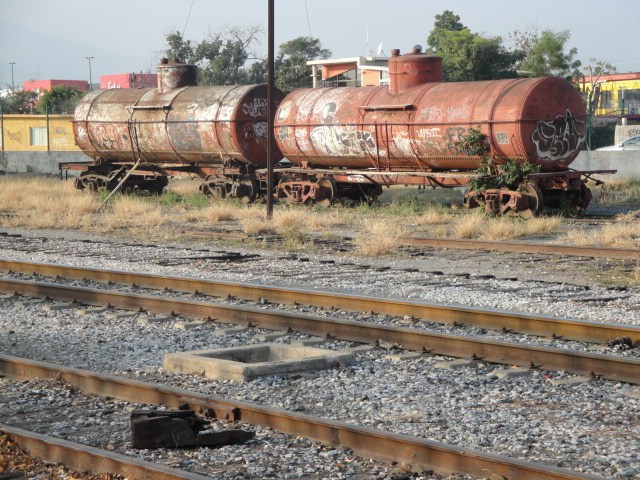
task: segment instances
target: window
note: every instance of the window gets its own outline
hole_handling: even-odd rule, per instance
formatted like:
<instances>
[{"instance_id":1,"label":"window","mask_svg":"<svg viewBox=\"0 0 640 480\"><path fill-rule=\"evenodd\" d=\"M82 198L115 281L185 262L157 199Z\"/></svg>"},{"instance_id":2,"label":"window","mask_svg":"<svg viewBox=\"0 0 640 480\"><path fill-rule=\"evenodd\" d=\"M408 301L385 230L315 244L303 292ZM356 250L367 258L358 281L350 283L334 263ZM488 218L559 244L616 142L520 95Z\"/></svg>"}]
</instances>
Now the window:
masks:
<instances>
[{"instance_id":1,"label":"window","mask_svg":"<svg viewBox=\"0 0 640 480\"><path fill-rule=\"evenodd\" d=\"M30 127L30 146L47 146L47 127Z\"/></svg>"}]
</instances>

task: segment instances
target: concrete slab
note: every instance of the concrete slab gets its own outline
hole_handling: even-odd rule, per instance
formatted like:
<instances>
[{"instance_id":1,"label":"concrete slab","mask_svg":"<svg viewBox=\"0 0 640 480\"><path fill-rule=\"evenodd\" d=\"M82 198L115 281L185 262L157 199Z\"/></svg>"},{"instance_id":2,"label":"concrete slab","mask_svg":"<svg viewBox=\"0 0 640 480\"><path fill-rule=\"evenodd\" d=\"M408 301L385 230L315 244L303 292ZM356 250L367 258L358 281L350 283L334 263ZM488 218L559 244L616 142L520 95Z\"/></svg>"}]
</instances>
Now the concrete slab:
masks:
<instances>
[{"instance_id":1,"label":"concrete slab","mask_svg":"<svg viewBox=\"0 0 640 480\"><path fill-rule=\"evenodd\" d=\"M75 312L76 316L83 316L91 314L98 314L103 313L109 310L107 307L90 307L86 308L78 308Z\"/></svg>"},{"instance_id":2,"label":"concrete slab","mask_svg":"<svg viewBox=\"0 0 640 480\"><path fill-rule=\"evenodd\" d=\"M492 371L488 376L493 376L503 380L515 378L523 376L531 375L534 371L532 369L524 368L512 368L508 369L497 369Z\"/></svg>"},{"instance_id":3,"label":"concrete slab","mask_svg":"<svg viewBox=\"0 0 640 480\"><path fill-rule=\"evenodd\" d=\"M586 383L592 380L588 377L580 376L576 376L567 378L559 379L550 379L550 383L554 385L559 385L574 386Z\"/></svg>"},{"instance_id":4,"label":"concrete slab","mask_svg":"<svg viewBox=\"0 0 640 480\"><path fill-rule=\"evenodd\" d=\"M353 353L357 353L368 352L373 350L380 349L380 347L373 345L368 344L365 344L354 347L346 348L341 350L341 351Z\"/></svg>"},{"instance_id":5,"label":"concrete slab","mask_svg":"<svg viewBox=\"0 0 640 480\"><path fill-rule=\"evenodd\" d=\"M245 332L245 331L249 330L249 327L243 326L236 326L234 327L229 327L217 328L213 331L214 336L220 336L233 335L239 333Z\"/></svg>"},{"instance_id":6,"label":"concrete slab","mask_svg":"<svg viewBox=\"0 0 640 480\"><path fill-rule=\"evenodd\" d=\"M436 368L448 370L453 370L461 368L467 368L471 367L473 368L477 367L477 362L470 360L460 359L456 359L458 360L437 362L434 366Z\"/></svg>"},{"instance_id":7,"label":"concrete slab","mask_svg":"<svg viewBox=\"0 0 640 480\"><path fill-rule=\"evenodd\" d=\"M399 362L413 360L421 357L422 355L421 353L413 352L408 352L410 353L393 354L385 356L385 358L393 362Z\"/></svg>"},{"instance_id":8,"label":"concrete slab","mask_svg":"<svg viewBox=\"0 0 640 480\"><path fill-rule=\"evenodd\" d=\"M175 329L182 330L189 330L195 328L201 327L207 325L207 321L205 320L197 320L193 321L184 321L176 322L174 326Z\"/></svg>"},{"instance_id":9,"label":"concrete slab","mask_svg":"<svg viewBox=\"0 0 640 480\"><path fill-rule=\"evenodd\" d=\"M133 317L139 314L138 312L131 312L122 311L118 312L112 312L107 314L106 317L109 319L115 320L124 319L128 318Z\"/></svg>"},{"instance_id":10,"label":"concrete slab","mask_svg":"<svg viewBox=\"0 0 640 480\"><path fill-rule=\"evenodd\" d=\"M258 334L253 336L253 339L260 342L269 342L287 335L289 333L285 331L279 331L281 332L264 333Z\"/></svg>"},{"instance_id":11,"label":"concrete slab","mask_svg":"<svg viewBox=\"0 0 640 480\"><path fill-rule=\"evenodd\" d=\"M75 308L79 305L73 303L63 304L55 304L47 303L41 307L42 310L51 312L52 311L58 311L70 309Z\"/></svg>"},{"instance_id":12,"label":"concrete slab","mask_svg":"<svg viewBox=\"0 0 640 480\"><path fill-rule=\"evenodd\" d=\"M639 399L640 401L640 388L635 388L624 393L624 395L630 398L635 399Z\"/></svg>"},{"instance_id":13,"label":"concrete slab","mask_svg":"<svg viewBox=\"0 0 640 480\"><path fill-rule=\"evenodd\" d=\"M320 345L326 342L327 340L326 338L320 337L311 337L307 339L301 339L295 340L291 342L291 345L297 346L301 346L310 347Z\"/></svg>"},{"instance_id":14,"label":"concrete slab","mask_svg":"<svg viewBox=\"0 0 640 480\"><path fill-rule=\"evenodd\" d=\"M339 352L323 349L307 347L299 347L283 344L267 343L263 344L208 350L204 350L167 354L164 360L164 368L170 371L182 373L203 375L207 377L222 380L250 381L258 377L273 375L324 369L352 362L353 357L351 353L343 351Z\"/></svg>"},{"instance_id":15,"label":"concrete slab","mask_svg":"<svg viewBox=\"0 0 640 480\"><path fill-rule=\"evenodd\" d=\"M15 302L16 307L17 306L35 306L44 304L48 301L44 299L32 299L28 300L20 300Z\"/></svg>"},{"instance_id":16,"label":"concrete slab","mask_svg":"<svg viewBox=\"0 0 640 480\"><path fill-rule=\"evenodd\" d=\"M145 316L141 316L138 320L138 325L145 325L161 323L174 320L176 317L168 316L151 316L147 315Z\"/></svg>"}]
</instances>

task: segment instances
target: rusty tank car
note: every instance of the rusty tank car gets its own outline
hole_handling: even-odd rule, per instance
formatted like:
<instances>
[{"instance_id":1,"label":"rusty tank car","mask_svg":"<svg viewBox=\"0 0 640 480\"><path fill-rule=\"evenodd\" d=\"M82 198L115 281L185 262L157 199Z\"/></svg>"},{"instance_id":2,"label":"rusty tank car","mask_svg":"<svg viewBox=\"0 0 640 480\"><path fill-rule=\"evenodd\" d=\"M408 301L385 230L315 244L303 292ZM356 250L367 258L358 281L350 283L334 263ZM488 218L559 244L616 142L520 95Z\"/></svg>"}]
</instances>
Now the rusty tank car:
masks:
<instances>
[{"instance_id":1,"label":"rusty tank car","mask_svg":"<svg viewBox=\"0 0 640 480\"><path fill-rule=\"evenodd\" d=\"M578 172L568 168L585 144L587 114L580 95L567 81L557 78L524 78L488 81L442 82L442 58L425 54L417 47L405 56L395 49L389 59L389 86L297 89L286 95L276 90L271 111L275 113L273 133L267 131L266 85L196 87L196 66L164 61L158 68L158 89L102 90L87 94L75 110L74 129L77 145L93 159L76 181L76 187L93 190L140 189L161 193L169 175L186 174L203 177L202 192L219 197L236 197L247 203L267 193L288 202L329 205L339 199L373 202L385 186L454 187L467 185L474 177L483 157L467 155L460 143L473 131L480 131L487 140L488 154L496 164L529 162L540 167L540 172L527 175L527 181L516 188L498 187L470 193L464 198L467 207L484 205L486 212L534 216L544 206L569 205L576 209L586 208L592 196L584 181L592 173L610 173L602 171ZM269 139L275 137L276 152L275 191L267 192L266 150Z\"/></svg>"},{"instance_id":2,"label":"rusty tank car","mask_svg":"<svg viewBox=\"0 0 640 480\"><path fill-rule=\"evenodd\" d=\"M260 187L257 183L255 169L266 165L267 131L267 85L220 86L196 87L196 66L164 61L158 67L158 88L98 90L87 94L77 106L74 114L73 127L77 145L94 160L76 181L76 187L93 190L112 190L124 179L123 190L142 189L160 193L167 182L167 176L182 173L194 174L206 178L201 188L206 193L222 197L231 196L240 198L246 202L254 201ZM279 91L275 91L276 104L284 95ZM276 151L276 159L281 160L281 155Z\"/></svg>"},{"instance_id":3,"label":"rusty tank car","mask_svg":"<svg viewBox=\"0 0 640 480\"><path fill-rule=\"evenodd\" d=\"M515 212L525 216L535 214L545 201L550 204L568 198L576 208L585 208L591 197L579 172L569 171L568 167L584 146L586 129L586 111L579 93L565 80L554 77L442 83L442 58L421 53L418 46L411 54L401 55L395 49L389 61L390 86L298 89L286 96L277 110L274 136L283 155L298 167L280 179L277 195L292 201L305 201L309 198L324 200L340 195L340 190L359 191L364 198L375 198L381 191L380 186L396 184L434 186L454 186L466 184L479 166L482 157L466 155L459 145L471 129L479 129L488 141L489 155L499 163L511 160L521 163L527 161L540 166L541 172L532 176L519 192L496 188L468 198L469 207L483 203L488 211L495 213Z\"/></svg>"}]
</instances>

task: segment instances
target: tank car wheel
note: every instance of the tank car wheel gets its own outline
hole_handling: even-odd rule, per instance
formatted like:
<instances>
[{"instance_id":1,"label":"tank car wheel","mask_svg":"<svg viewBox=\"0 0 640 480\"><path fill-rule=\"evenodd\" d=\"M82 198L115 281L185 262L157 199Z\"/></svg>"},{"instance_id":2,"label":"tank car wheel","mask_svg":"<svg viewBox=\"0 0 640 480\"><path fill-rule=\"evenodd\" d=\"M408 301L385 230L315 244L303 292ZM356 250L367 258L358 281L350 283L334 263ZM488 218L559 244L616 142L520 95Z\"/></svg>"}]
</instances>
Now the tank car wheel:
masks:
<instances>
[{"instance_id":1,"label":"tank car wheel","mask_svg":"<svg viewBox=\"0 0 640 480\"><path fill-rule=\"evenodd\" d=\"M516 214L522 218L529 219L535 217L542 210L543 204L543 197L539 188L534 183L528 183L520 186L519 192L528 196L530 208L518 211Z\"/></svg>"},{"instance_id":2,"label":"tank car wheel","mask_svg":"<svg viewBox=\"0 0 640 480\"><path fill-rule=\"evenodd\" d=\"M317 186L315 199L315 203L320 206L325 207L329 207L333 204L337 197L337 191L338 187L334 179L330 177L322 177L317 182Z\"/></svg>"},{"instance_id":3,"label":"tank car wheel","mask_svg":"<svg viewBox=\"0 0 640 480\"><path fill-rule=\"evenodd\" d=\"M258 190L258 185L256 179L252 176L248 175L244 175L239 178L237 185L235 183L234 194L242 203L247 204L254 202L256 198Z\"/></svg>"}]
</instances>

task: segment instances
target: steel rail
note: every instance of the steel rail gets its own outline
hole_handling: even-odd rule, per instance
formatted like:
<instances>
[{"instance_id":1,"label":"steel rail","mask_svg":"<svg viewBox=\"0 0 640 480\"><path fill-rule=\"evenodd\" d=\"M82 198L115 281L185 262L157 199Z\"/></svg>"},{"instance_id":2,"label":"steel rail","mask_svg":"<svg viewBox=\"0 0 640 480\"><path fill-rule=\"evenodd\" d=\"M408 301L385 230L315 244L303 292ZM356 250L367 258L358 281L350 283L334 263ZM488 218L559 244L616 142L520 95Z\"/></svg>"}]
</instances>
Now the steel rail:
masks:
<instances>
[{"instance_id":1,"label":"steel rail","mask_svg":"<svg viewBox=\"0 0 640 480\"><path fill-rule=\"evenodd\" d=\"M133 480L211 480L208 477L172 468L100 449L6 425L0 423L0 431L7 434L24 450L30 455L48 462L61 463L74 470L96 474L117 474Z\"/></svg>"},{"instance_id":2,"label":"steel rail","mask_svg":"<svg viewBox=\"0 0 640 480\"><path fill-rule=\"evenodd\" d=\"M640 360L596 354L581 353L564 349L532 346L513 342L504 342L469 336L435 333L417 329L379 325L369 323L235 306L223 305L161 297L28 281L0 279L0 292L19 294L43 298L54 298L91 305L108 306L131 310L141 310L187 317L218 319L222 322L248 325L277 330L291 329L306 334L331 337L365 343L373 343L379 340L398 344L408 349L455 357L478 359L493 363L539 368L556 371L563 370L581 375L594 376L631 383L640 383Z\"/></svg>"},{"instance_id":3,"label":"steel rail","mask_svg":"<svg viewBox=\"0 0 640 480\"><path fill-rule=\"evenodd\" d=\"M398 241L398 245L418 247L445 248L468 250L481 250L522 253L559 255L589 257L631 259L640 259L640 249L630 249L594 246L573 246L549 244L526 243L502 241L488 241L464 239L425 238L417 237L401 237Z\"/></svg>"},{"instance_id":4,"label":"steel rail","mask_svg":"<svg viewBox=\"0 0 640 480\"><path fill-rule=\"evenodd\" d=\"M602 343L621 337L629 337L634 345L640 345L640 327L556 318L490 310L481 310L472 308L411 302L407 301L318 291L275 287L252 284L167 276L49 264L25 262L0 259L0 271L89 280L122 284L134 284L142 287L171 290L192 293L196 292L219 297L231 296L248 300L265 299L274 303L300 303L317 306L339 308L351 311L383 313L398 316L411 316L433 322L445 324L465 324L477 327L499 330L503 329L540 336L553 336L573 340Z\"/></svg>"},{"instance_id":5,"label":"steel rail","mask_svg":"<svg viewBox=\"0 0 640 480\"><path fill-rule=\"evenodd\" d=\"M495 474L510 479L551 480L590 479L601 478L596 476L465 448L453 446L417 437L392 433L375 429L230 399L193 392L177 388L82 370L4 355L0 355L0 373L18 379L49 378L61 378L86 393L113 397L122 400L151 404L162 404L172 408L187 407L216 418L236 420L250 424L264 426L287 434L298 435L335 447L342 446L350 448L358 455L384 462L397 462L443 473L463 473L485 477Z\"/></svg>"}]
</instances>

